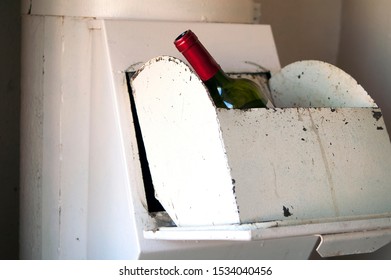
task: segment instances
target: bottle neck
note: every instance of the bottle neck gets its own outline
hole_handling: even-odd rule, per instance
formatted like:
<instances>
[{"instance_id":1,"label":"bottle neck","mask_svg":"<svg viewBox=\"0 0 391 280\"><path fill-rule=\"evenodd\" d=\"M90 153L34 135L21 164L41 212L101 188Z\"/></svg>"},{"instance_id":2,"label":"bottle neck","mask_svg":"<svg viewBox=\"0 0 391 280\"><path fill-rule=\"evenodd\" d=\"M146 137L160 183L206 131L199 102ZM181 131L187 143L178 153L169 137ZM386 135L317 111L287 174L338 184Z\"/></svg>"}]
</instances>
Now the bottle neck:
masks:
<instances>
[{"instance_id":1,"label":"bottle neck","mask_svg":"<svg viewBox=\"0 0 391 280\"><path fill-rule=\"evenodd\" d=\"M206 81L213 77L218 71L222 71L220 67L206 49L200 42L195 34L191 30L187 30L180 35L176 39L174 43L177 48L184 56L191 65L195 71L201 79L201 80Z\"/></svg>"}]
</instances>

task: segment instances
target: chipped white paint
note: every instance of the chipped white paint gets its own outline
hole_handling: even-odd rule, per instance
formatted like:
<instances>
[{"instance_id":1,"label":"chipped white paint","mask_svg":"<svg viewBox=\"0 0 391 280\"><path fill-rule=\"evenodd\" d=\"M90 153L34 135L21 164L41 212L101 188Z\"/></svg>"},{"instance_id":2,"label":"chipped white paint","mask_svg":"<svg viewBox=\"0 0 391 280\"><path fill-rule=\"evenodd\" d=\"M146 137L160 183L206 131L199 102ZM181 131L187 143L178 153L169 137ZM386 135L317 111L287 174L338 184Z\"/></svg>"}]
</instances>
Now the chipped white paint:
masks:
<instances>
[{"instance_id":1,"label":"chipped white paint","mask_svg":"<svg viewBox=\"0 0 391 280\"><path fill-rule=\"evenodd\" d=\"M391 145L380 110L375 108L297 108L237 110L214 109L202 84L186 65L170 57L159 57L148 62L133 81L134 93L157 195L177 225L212 225L238 222L247 223L287 219L300 221L326 218L381 214L391 211L391 196L387 195L391 190L391 173L387 171L391 163ZM324 94L331 96L332 92L324 90ZM172 170L178 175L172 177ZM237 203L232 203L233 196Z\"/></svg>"},{"instance_id":2,"label":"chipped white paint","mask_svg":"<svg viewBox=\"0 0 391 280\"><path fill-rule=\"evenodd\" d=\"M219 110L219 120L231 170L231 176L235 180L236 194L242 222L253 222L284 219L307 220L323 218L377 214L390 212L391 202L390 189L391 175L388 171L391 164L391 146L383 120L375 117L381 110L370 108L363 109L355 108L324 109L308 108L287 108L271 110L258 109L244 112L237 110ZM283 213L284 206L290 213ZM349 176L345 175L349 169Z\"/></svg>"},{"instance_id":3,"label":"chipped white paint","mask_svg":"<svg viewBox=\"0 0 391 280\"><path fill-rule=\"evenodd\" d=\"M232 181L225 151L222 141L216 112L200 79L191 71L189 67L176 58L164 56L154 59L144 65L142 70L136 73L132 83L140 123L149 164L157 197L162 203L166 210L178 225L211 225L240 223Z\"/></svg>"},{"instance_id":4,"label":"chipped white paint","mask_svg":"<svg viewBox=\"0 0 391 280\"><path fill-rule=\"evenodd\" d=\"M270 221L277 221L279 237L321 235L326 234L325 240L319 248L326 255L331 255L334 239L340 248L339 254L349 254L353 251L360 252L371 252L376 241L364 243L365 239L377 238L373 230L380 228L391 228L389 214L391 210L391 174L388 169L391 164L391 145L381 112L363 90L346 94L344 88L349 88L351 79L345 85L343 77L339 84L346 97L331 87L325 86L323 91L318 90L318 98L322 95L329 97L322 101L322 107L328 106L325 100L330 100L337 108L286 108L239 110L216 109L201 82L183 62L168 56L163 56L151 60L135 74L132 85L146 149L157 196L173 220L180 227L145 230L144 237L155 239L186 239L251 240L266 239L267 234L276 231ZM362 233L353 233L350 242L339 242L343 232L345 237L358 230ZM360 101L361 97L370 101L364 104ZM176 176L167 176L174 169ZM227 221L224 226L221 210ZM387 243L387 236L379 247ZM355 104L354 95L360 100ZM353 108L344 108L347 103ZM240 225L234 225L239 218ZM317 81L312 79L311 85Z\"/></svg>"},{"instance_id":5,"label":"chipped white paint","mask_svg":"<svg viewBox=\"0 0 391 280\"><path fill-rule=\"evenodd\" d=\"M276 106L281 108L290 107L332 107L336 108L341 107L345 108L352 107L377 107L374 101L357 81L344 71L326 62L311 60L295 62L286 66L280 71L274 74L270 80L270 85L272 96Z\"/></svg>"}]
</instances>

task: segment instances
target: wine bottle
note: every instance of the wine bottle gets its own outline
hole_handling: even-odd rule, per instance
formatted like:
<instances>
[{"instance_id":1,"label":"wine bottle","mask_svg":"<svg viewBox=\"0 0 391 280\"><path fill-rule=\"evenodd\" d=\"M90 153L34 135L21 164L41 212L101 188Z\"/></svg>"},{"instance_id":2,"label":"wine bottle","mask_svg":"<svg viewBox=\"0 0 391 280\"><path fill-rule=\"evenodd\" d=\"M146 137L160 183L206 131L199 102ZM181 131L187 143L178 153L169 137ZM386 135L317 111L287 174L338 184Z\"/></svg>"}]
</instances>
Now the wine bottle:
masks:
<instances>
[{"instance_id":1,"label":"wine bottle","mask_svg":"<svg viewBox=\"0 0 391 280\"><path fill-rule=\"evenodd\" d=\"M220 66L201 43L196 36L190 29L181 34L175 39L174 43L176 47L184 56L204 83L205 84L216 107L223 108L245 109L248 108L264 108L268 103L268 99L262 91L259 85L249 79L241 78L231 78L222 70Z\"/></svg>"}]
</instances>

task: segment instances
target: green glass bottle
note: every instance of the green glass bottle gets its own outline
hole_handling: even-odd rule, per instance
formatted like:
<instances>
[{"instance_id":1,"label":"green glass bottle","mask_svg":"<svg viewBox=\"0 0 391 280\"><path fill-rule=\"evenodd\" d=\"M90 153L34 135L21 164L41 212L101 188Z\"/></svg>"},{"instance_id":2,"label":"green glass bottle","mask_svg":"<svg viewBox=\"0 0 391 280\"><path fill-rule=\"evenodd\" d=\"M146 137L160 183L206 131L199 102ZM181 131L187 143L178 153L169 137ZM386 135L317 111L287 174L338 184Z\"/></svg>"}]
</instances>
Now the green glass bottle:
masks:
<instances>
[{"instance_id":1,"label":"green glass bottle","mask_svg":"<svg viewBox=\"0 0 391 280\"><path fill-rule=\"evenodd\" d=\"M200 42L195 34L190 29L181 34L175 39L174 43L177 48L184 56L207 87L216 107L223 108L245 109L248 108L265 108L269 101L262 91L259 85L249 79L241 78L232 78L227 75Z\"/></svg>"}]
</instances>

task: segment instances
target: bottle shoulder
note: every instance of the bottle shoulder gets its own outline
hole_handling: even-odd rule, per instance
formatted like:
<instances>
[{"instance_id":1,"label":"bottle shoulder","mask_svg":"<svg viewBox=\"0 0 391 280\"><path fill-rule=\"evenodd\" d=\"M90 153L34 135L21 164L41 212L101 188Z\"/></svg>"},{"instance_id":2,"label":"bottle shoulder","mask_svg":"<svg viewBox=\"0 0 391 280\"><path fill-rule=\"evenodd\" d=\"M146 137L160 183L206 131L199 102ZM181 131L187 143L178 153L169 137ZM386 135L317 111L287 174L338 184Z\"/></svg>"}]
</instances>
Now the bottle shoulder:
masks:
<instances>
[{"instance_id":1,"label":"bottle shoulder","mask_svg":"<svg viewBox=\"0 0 391 280\"><path fill-rule=\"evenodd\" d=\"M238 108L236 109L255 107L266 107L267 99L263 93L259 85L253 81L245 78L232 78L224 74L213 78L205 82L214 100L219 99L224 101L225 107L230 108Z\"/></svg>"}]
</instances>

